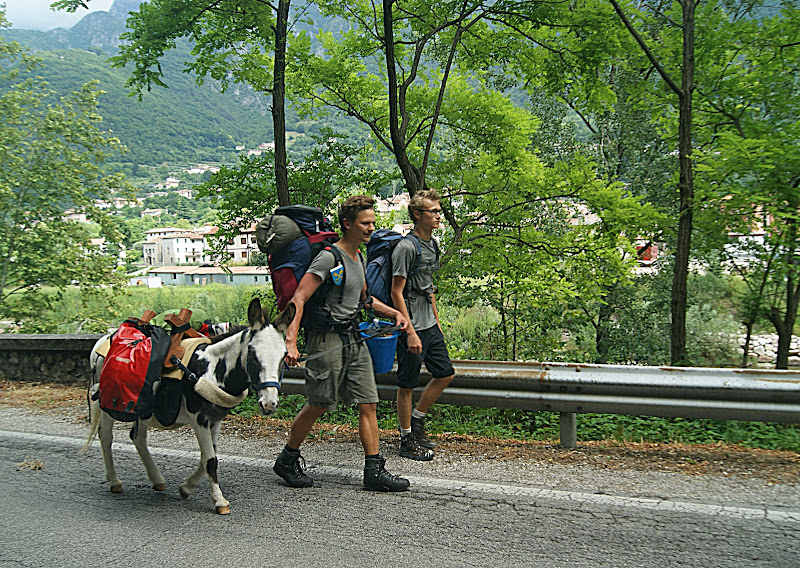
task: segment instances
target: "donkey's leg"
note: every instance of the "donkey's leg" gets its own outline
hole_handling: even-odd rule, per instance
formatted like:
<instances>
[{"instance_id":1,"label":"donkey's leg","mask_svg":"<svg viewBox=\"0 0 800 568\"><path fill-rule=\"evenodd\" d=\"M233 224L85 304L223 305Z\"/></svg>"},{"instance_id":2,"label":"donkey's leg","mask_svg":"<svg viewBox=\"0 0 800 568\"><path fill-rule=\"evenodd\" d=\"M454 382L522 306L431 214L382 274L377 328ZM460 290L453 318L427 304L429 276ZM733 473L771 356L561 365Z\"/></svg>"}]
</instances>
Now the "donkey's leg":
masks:
<instances>
[{"instance_id":1,"label":"donkey's leg","mask_svg":"<svg viewBox=\"0 0 800 568\"><path fill-rule=\"evenodd\" d=\"M114 419L105 412L100 412L99 435L104 462L106 479L110 484L110 488L111 492L118 493L122 491L122 484L115 470L112 453L113 431Z\"/></svg>"},{"instance_id":2,"label":"donkey's leg","mask_svg":"<svg viewBox=\"0 0 800 568\"><path fill-rule=\"evenodd\" d=\"M165 481L158 467L149 451L147 444L147 437L148 427L140 421L134 438L133 436L133 442L146 470L148 478L152 485L154 490L159 491L165 491L166 487Z\"/></svg>"},{"instance_id":3,"label":"donkey's leg","mask_svg":"<svg viewBox=\"0 0 800 568\"><path fill-rule=\"evenodd\" d=\"M204 473L208 476L212 501L214 502L216 512L220 514L226 514L230 512L229 503L224 497L218 484L217 475L217 459L213 441L214 437L212 433L216 427L218 437L219 425L204 427L193 424L201 454L199 467L180 487L181 496L185 498L191 494L203 478Z\"/></svg>"},{"instance_id":4,"label":"donkey's leg","mask_svg":"<svg viewBox=\"0 0 800 568\"><path fill-rule=\"evenodd\" d=\"M202 427L192 420L191 425L200 448L200 463L197 464L197 469L177 488L183 499L188 499L206 475L205 462L205 455L203 451L203 445L202 438L207 437L210 439L209 429Z\"/></svg>"}]
</instances>

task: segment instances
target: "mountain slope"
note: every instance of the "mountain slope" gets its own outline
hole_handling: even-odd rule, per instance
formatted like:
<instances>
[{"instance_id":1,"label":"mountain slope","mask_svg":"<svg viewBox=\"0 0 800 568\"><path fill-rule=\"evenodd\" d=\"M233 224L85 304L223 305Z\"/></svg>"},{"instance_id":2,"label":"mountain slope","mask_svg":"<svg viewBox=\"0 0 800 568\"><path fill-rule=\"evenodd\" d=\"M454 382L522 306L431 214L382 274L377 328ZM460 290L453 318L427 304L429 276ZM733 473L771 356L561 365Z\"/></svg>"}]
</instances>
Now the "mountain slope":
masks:
<instances>
[{"instance_id":1,"label":"mountain slope","mask_svg":"<svg viewBox=\"0 0 800 568\"><path fill-rule=\"evenodd\" d=\"M35 73L49 83L51 88L61 93L75 90L89 80L96 80L105 93L100 100L98 112L104 119L104 128L111 130L131 150L120 161L142 164L232 160L235 145L255 146L273 139L272 119L268 112L269 98L238 87L222 94L211 82L198 86L193 77L182 72L182 62L189 57L189 49L185 43L166 55L162 64L168 89L154 87L152 91L144 93L142 101L130 95L125 85L130 73L124 69L112 68L107 59L116 52L120 34L124 31L127 12L138 7L138 0L117 0L109 12L92 12L70 29L57 29L46 32L10 29L2 32L3 39L16 41L34 51L45 65Z\"/></svg>"}]
</instances>

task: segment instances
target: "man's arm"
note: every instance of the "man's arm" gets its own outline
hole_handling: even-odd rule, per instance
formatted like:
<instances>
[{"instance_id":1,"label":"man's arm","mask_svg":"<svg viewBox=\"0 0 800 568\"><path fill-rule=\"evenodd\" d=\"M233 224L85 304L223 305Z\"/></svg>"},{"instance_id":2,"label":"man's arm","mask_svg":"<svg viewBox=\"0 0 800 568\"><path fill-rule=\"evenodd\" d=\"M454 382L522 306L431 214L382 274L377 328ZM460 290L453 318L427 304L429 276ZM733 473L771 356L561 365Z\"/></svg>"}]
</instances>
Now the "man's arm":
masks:
<instances>
[{"instance_id":1,"label":"man's arm","mask_svg":"<svg viewBox=\"0 0 800 568\"><path fill-rule=\"evenodd\" d=\"M377 315L385 317L389 317L394 320L396 325L400 325L401 331L405 331L410 326L410 322L406 316L400 311L385 304L373 296L371 303L366 305L370 306ZM368 291L365 283L362 293L362 302L366 300L367 298Z\"/></svg>"},{"instance_id":2,"label":"man's arm","mask_svg":"<svg viewBox=\"0 0 800 568\"><path fill-rule=\"evenodd\" d=\"M409 315L403 294L407 279L402 276L394 275L392 281L391 298L396 310L398 310L408 322L408 326L406 330L408 351L418 354L422 352L422 343L414 328Z\"/></svg>"},{"instance_id":3,"label":"man's arm","mask_svg":"<svg viewBox=\"0 0 800 568\"><path fill-rule=\"evenodd\" d=\"M431 304L433 313L437 322L438 326L443 335L443 332L437 308L436 301L435 293L432 292L430 295Z\"/></svg>"},{"instance_id":4,"label":"man's arm","mask_svg":"<svg viewBox=\"0 0 800 568\"><path fill-rule=\"evenodd\" d=\"M295 305L296 311L294 318L287 328L285 343L287 350L285 358L286 363L291 366L296 366L300 356L297 346L297 341L300 325L304 311L304 307L307 302L322 283L322 279L318 275L307 272L302 278L290 302Z\"/></svg>"}]
</instances>

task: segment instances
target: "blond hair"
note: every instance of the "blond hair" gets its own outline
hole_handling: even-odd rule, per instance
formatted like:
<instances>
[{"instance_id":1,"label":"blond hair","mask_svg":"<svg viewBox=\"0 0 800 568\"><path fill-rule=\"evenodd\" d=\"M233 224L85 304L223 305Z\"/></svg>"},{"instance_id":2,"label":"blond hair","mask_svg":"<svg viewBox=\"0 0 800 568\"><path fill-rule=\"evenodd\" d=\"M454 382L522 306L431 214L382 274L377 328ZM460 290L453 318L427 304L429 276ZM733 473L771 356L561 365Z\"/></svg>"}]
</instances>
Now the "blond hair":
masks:
<instances>
[{"instance_id":1,"label":"blond hair","mask_svg":"<svg viewBox=\"0 0 800 568\"><path fill-rule=\"evenodd\" d=\"M411 220L416 224L416 218L413 212L425 210L424 200L427 199L432 201L441 202L441 195L434 189L418 190L410 200L408 206L408 210Z\"/></svg>"}]
</instances>

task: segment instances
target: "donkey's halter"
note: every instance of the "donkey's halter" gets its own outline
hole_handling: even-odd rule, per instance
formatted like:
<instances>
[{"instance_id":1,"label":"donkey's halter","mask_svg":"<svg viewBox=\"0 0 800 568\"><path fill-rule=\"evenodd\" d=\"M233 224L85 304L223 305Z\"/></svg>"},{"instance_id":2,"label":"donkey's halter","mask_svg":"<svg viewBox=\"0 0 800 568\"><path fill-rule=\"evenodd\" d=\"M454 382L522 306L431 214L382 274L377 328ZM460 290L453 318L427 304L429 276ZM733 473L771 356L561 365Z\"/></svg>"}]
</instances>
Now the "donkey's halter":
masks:
<instances>
[{"instance_id":1,"label":"donkey's halter","mask_svg":"<svg viewBox=\"0 0 800 568\"><path fill-rule=\"evenodd\" d=\"M286 364L285 361L281 367L281 371L277 381L265 381L252 386L252 383L250 387L253 391L258 392L266 388L273 387L280 390L282 386L282 383L286 368Z\"/></svg>"}]
</instances>

